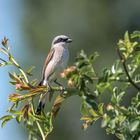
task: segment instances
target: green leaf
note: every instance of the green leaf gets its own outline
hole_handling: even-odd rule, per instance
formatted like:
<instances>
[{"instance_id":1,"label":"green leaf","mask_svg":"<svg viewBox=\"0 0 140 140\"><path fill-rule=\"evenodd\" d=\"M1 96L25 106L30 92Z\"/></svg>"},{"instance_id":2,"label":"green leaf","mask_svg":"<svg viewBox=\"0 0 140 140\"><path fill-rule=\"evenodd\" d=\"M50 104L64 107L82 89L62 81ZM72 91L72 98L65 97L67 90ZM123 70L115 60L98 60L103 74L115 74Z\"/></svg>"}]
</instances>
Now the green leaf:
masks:
<instances>
[{"instance_id":1,"label":"green leaf","mask_svg":"<svg viewBox=\"0 0 140 140\"><path fill-rule=\"evenodd\" d=\"M5 59L0 58L0 62L1 61L5 63L8 61L3 60Z\"/></svg>"},{"instance_id":2,"label":"green leaf","mask_svg":"<svg viewBox=\"0 0 140 140\"><path fill-rule=\"evenodd\" d=\"M117 137L118 138L121 140L127 140L123 134L119 133L115 133L115 134Z\"/></svg>"},{"instance_id":3,"label":"green leaf","mask_svg":"<svg viewBox=\"0 0 140 140\"><path fill-rule=\"evenodd\" d=\"M133 121L130 125L130 127L129 127L131 132L136 131L140 123L140 121L138 120Z\"/></svg>"},{"instance_id":4,"label":"green leaf","mask_svg":"<svg viewBox=\"0 0 140 140\"><path fill-rule=\"evenodd\" d=\"M45 116L43 116L44 114L42 112L42 115L34 115L30 114L31 119L34 121L45 122L46 120Z\"/></svg>"},{"instance_id":5,"label":"green leaf","mask_svg":"<svg viewBox=\"0 0 140 140\"><path fill-rule=\"evenodd\" d=\"M112 65L111 72L114 74L118 73L116 74L122 74L123 72L122 68L120 66L120 60L117 60L113 66Z\"/></svg>"},{"instance_id":6,"label":"green leaf","mask_svg":"<svg viewBox=\"0 0 140 140\"><path fill-rule=\"evenodd\" d=\"M80 120L85 121L91 121L93 119L91 117L87 116L83 116L83 118L82 116Z\"/></svg>"},{"instance_id":7,"label":"green leaf","mask_svg":"<svg viewBox=\"0 0 140 140\"><path fill-rule=\"evenodd\" d=\"M83 116L87 116L89 113L87 106L88 105L84 102L86 101L83 101L81 106L80 111Z\"/></svg>"},{"instance_id":8,"label":"green leaf","mask_svg":"<svg viewBox=\"0 0 140 140\"><path fill-rule=\"evenodd\" d=\"M24 114L20 111L12 110L8 111L12 114L17 115L21 115Z\"/></svg>"},{"instance_id":9,"label":"green leaf","mask_svg":"<svg viewBox=\"0 0 140 140\"><path fill-rule=\"evenodd\" d=\"M3 67L7 65L7 63L0 63L0 67Z\"/></svg>"},{"instance_id":10,"label":"green leaf","mask_svg":"<svg viewBox=\"0 0 140 140\"><path fill-rule=\"evenodd\" d=\"M123 124L126 119L126 116L120 115L119 117L118 115L118 120L120 125L122 125L122 122Z\"/></svg>"},{"instance_id":11,"label":"green leaf","mask_svg":"<svg viewBox=\"0 0 140 140\"><path fill-rule=\"evenodd\" d=\"M121 102L123 95L124 97L125 91L121 91L123 92L119 93L119 95L117 95L117 103L120 103L120 100Z\"/></svg>"},{"instance_id":12,"label":"green leaf","mask_svg":"<svg viewBox=\"0 0 140 140\"><path fill-rule=\"evenodd\" d=\"M117 92L118 88L116 87L114 87L112 93L113 91L112 95L111 100L112 103L116 104L117 102L117 94L118 90Z\"/></svg>"},{"instance_id":13,"label":"green leaf","mask_svg":"<svg viewBox=\"0 0 140 140\"><path fill-rule=\"evenodd\" d=\"M93 120L95 117L95 120L99 118L100 118L100 117L96 111L92 109L89 109L89 113L93 116Z\"/></svg>"},{"instance_id":14,"label":"green leaf","mask_svg":"<svg viewBox=\"0 0 140 140\"><path fill-rule=\"evenodd\" d=\"M89 76L84 74L83 77L84 75L84 79L91 83L93 83L93 81L92 77Z\"/></svg>"},{"instance_id":15,"label":"green leaf","mask_svg":"<svg viewBox=\"0 0 140 140\"><path fill-rule=\"evenodd\" d=\"M101 102L98 106L98 110L101 115L103 115L103 108L104 104L102 103Z\"/></svg>"},{"instance_id":16,"label":"green leaf","mask_svg":"<svg viewBox=\"0 0 140 140\"><path fill-rule=\"evenodd\" d=\"M32 72L35 67L36 66L31 66L27 71L26 73L31 76L33 75Z\"/></svg>"},{"instance_id":17,"label":"green leaf","mask_svg":"<svg viewBox=\"0 0 140 140\"><path fill-rule=\"evenodd\" d=\"M2 117L1 116L0 121L5 119L13 117L10 115L6 115Z\"/></svg>"},{"instance_id":18,"label":"green leaf","mask_svg":"<svg viewBox=\"0 0 140 140\"><path fill-rule=\"evenodd\" d=\"M9 74L10 78L14 80L15 81L19 81L19 79L17 75L15 74L17 73L13 73L13 74L9 72Z\"/></svg>"},{"instance_id":19,"label":"green leaf","mask_svg":"<svg viewBox=\"0 0 140 140\"><path fill-rule=\"evenodd\" d=\"M16 85L18 83L15 81L9 81L9 83L13 84L11 85Z\"/></svg>"},{"instance_id":20,"label":"green leaf","mask_svg":"<svg viewBox=\"0 0 140 140\"><path fill-rule=\"evenodd\" d=\"M19 124L20 123L22 119L22 115L18 115L17 117L16 115L16 120Z\"/></svg>"},{"instance_id":21,"label":"green leaf","mask_svg":"<svg viewBox=\"0 0 140 140\"><path fill-rule=\"evenodd\" d=\"M20 68L19 64L18 64L14 58L10 55L9 57L9 61L13 63L17 68Z\"/></svg>"},{"instance_id":22,"label":"green leaf","mask_svg":"<svg viewBox=\"0 0 140 140\"><path fill-rule=\"evenodd\" d=\"M134 31L131 35L132 40L133 39L136 38L140 38L140 31Z\"/></svg>"},{"instance_id":23,"label":"green leaf","mask_svg":"<svg viewBox=\"0 0 140 140\"><path fill-rule=\"evenodd\" d=\"M87 105L94 110L97 110L98 108L98 107L95 96L91 94L87 94L86 96L85 94L86 98L85 100Z\"/></svg>"},{"instance_id":24,"label":"green leaf","mask_svg":"<svg viewBox=\"0 0 140 140\"><path fill-rule=\"evenodd\" d=\"M6 49L4 48L0 48L0 52L1 52L7 56L9 55Z\"/></svg>"},{"instance_id":25,"label":"green leaf","mask_svg":"<svg viewBox=\"0 0 140 140\"><path fill-rule=\"evenodd\" d=\"M125 42L130 42L128 31L126 31L124 37Z\"/></svg>"},{"instance_id":26,"label":"green leaf","mask_svg":"<svg viewBox=\"0 0 140 140\"><path fill-rule=\"evenodd\" d=\"M110 75L111 77L111 72L108 68L104 68L102 73L102 77L98 80L101 82L108 82Z\"/></svg>"},{"instance_id":27,"label":"green leaf","mask_svg":"<svg viewBox=\"0 0 140 140\"><path fill-rule=\"evenodd\" d=\"M14 118L14 117L10 115L7 115L0 118L0 120L2 120L3 121L1 125L1 127L4 127L8 121L9 121Z\"/></svg>"},{"instance_id":28,"label":"green leaf","mask_svg":"<svg viewBox=\"0 0 140 140\"><path fill-rule=\"evenodd\" d=\"M81 57L86 58L87 58L87 56L84 51L85 50L81 50L80 55Z\"/></svg>"},{"instance_id":29,"label":"green leaf","mask_svg":"<svg viewBox=\"0 0 140 140\"><path fill-rule=\"evenodd\" d=\"M103 83L105 82L103 82L98 83L100 84L96 84L96 89L97 87L98 93L102 94L100 93L102 93L106 90L110 89L111 88L111 84L108 82Z\"/></svg>"},{"instance_id":30,"label":"green leaf","mask_svg":"<svg viewBox=\"0 0 140 140\"><path fill-rule=\"evenodd\" d=\"M111 120L110 119L109 126L110 124L110 128L114 129L116 126L116 118L115 118Z\"/></svg>"},{"instance_id":31,"label":"green leaf","mask_svg":"<svg viewBox=\"0 0 140 140\"><path fill-rule=\"evenodd\" d=\"M101 122L101 127L103 128L107 126L110 120L110 117L105 114L104 113L103 118Z\"/></svg>"},{"instance_id":32,"label":"green leaf","mask_svg":"<svg viewBox=\"0 0 140 140\"><path fill-rule=\"evenodd\" d=\"M99 56L99 53L97 52L95 52L89 56L89 60L93 63L95 59Z\"/></svg>"}]
</instances>

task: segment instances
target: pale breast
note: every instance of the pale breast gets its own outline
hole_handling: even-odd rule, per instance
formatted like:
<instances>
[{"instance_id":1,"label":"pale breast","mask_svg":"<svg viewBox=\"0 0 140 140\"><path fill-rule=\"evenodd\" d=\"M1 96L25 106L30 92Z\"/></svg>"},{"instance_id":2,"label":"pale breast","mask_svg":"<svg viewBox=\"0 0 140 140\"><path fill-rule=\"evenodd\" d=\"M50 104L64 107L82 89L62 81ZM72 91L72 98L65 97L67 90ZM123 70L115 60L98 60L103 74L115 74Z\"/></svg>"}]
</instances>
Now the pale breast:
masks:
<instances>
[{"instance_id":1,"label":"pale breast","mask_svg":"<svg viewBox=\"0 0 140 140\"><path fill-rule=\"evenodd\" d=\"M61 62L60 62L63 69L66 68L69 58L69 53L68 48L64 48L63 54L62 52Z\"/></svg>"},{"instance_id":2,"label":"pale breast","mask_svg":"<svg viewBox=\"0 0 140 140\"><path fill-rule=\"evenodd\" d=\"M59 48L55 48L55 52L52 62L54 65L54 70L52 76L50 78L51 80L56 79L61 72L66 68L69 58L69 52L67 46L66 48L64 47L57 47Z\"/></svg>"}]
</instances>

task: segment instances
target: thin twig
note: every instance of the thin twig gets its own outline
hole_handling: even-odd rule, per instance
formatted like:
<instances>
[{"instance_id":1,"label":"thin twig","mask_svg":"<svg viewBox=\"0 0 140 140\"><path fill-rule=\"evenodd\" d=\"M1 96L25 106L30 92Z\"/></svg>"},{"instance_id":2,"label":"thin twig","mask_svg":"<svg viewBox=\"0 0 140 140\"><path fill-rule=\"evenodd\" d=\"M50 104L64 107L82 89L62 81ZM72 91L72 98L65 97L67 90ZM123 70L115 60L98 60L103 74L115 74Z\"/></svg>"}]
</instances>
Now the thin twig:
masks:
<instances>
[{"instance_id":1,"label":"thin twig","mask_svg":"<svg viewBox=\"0 0 140 140\"><path fill-rule=\"evenodd\" d=\"M9 57L10 57L13 64L13 65L17 67L22 74L24 78L26 83L29 83L29 81L24 71L21 67L11 55L9 52Z\"/></svg>"},{"instance_id":2,"label":"thin twig","mask_svg":"<svg viewBox=\"0 0 140 140\"><path fill-rule=\"evenodd\" d=\"M4 59L0 58L0 60L6 63L6 61Z\"/></svg>"},{"instance_id":3,"label":"thin twig","mask_svg":"<svg viewBox=\"0 0 140 140\"><path fill-rule=\"evenodd\" d=\"M39 121L35 121L40 132L42 137L42 140L46 140L45 136L41 127L39 123L37 122Z\"/></svg>"},{"instance_id":4,"label":"thin twig","mask_svg":"<svg viewBox=\"0 0 140 140\"><path fill-rule=\"evenodd\" d=\"M45 140L46 139L42 129L38 121L36 119L35 123L36 123L41 135L42 139L43 140ZM33 115L35 115L34 107L33 103L33 99L32 101L31 107L32 109ZM38 136L40 137L39 134Z\"/></svg>"},{"instance_id":5,"label":"thin twig","mask_svg":"<svg viewBox=\"0 0 140 140\"><path fill-rule=\"evenodd\" d=\"M139 91L140 91L140 87L137 85L135 83L130 76L128 71L127 68L125 57L124 59L123 56L122 56L120 51L118 47L117 49L117 52L121 61L123 65L124 70L127 76L130 83Z\"/></svg>"}]
</instances>

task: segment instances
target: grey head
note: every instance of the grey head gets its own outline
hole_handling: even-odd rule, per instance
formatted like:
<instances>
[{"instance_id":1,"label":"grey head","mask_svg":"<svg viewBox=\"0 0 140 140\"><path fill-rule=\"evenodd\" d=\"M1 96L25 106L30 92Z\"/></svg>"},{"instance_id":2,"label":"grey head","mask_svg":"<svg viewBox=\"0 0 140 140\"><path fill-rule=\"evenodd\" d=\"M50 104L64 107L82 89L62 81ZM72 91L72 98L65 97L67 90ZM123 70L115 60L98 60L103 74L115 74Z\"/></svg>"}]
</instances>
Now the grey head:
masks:
<instances>
[{"instance_id":1,"label":"grey head","mask_svg":"<svg viewBox=\"0 0 140 140\"><path fill-rule=\"evenodd\" d=\"M68 36L63 35L59 35L55 37L52 42L52 46L60 44L61 45L65 46L67 44L72 42L72 38L71 40Z\"/></svg>"}]
</instances>

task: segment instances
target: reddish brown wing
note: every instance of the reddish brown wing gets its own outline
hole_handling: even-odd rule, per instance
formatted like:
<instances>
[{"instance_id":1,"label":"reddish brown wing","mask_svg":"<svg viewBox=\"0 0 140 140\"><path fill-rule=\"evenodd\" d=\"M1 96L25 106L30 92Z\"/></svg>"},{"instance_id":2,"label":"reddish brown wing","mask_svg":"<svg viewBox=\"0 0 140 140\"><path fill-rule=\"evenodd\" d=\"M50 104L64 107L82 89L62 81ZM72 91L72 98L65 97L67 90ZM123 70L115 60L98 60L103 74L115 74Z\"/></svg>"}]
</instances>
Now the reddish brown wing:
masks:
<instances>
[{"instance_id":1,"label":"reddish brown wing","mask_svg":"<svg viewBox=\"0 0 140 140\"><path fill-rule=\"evenodd\" d=\"M49 53L45 61L42 73L43 78L44 80L44 74L47 66L51 60L53 56L55 51L54 48L52 48Z\"/></svg>"}]
</instances>

